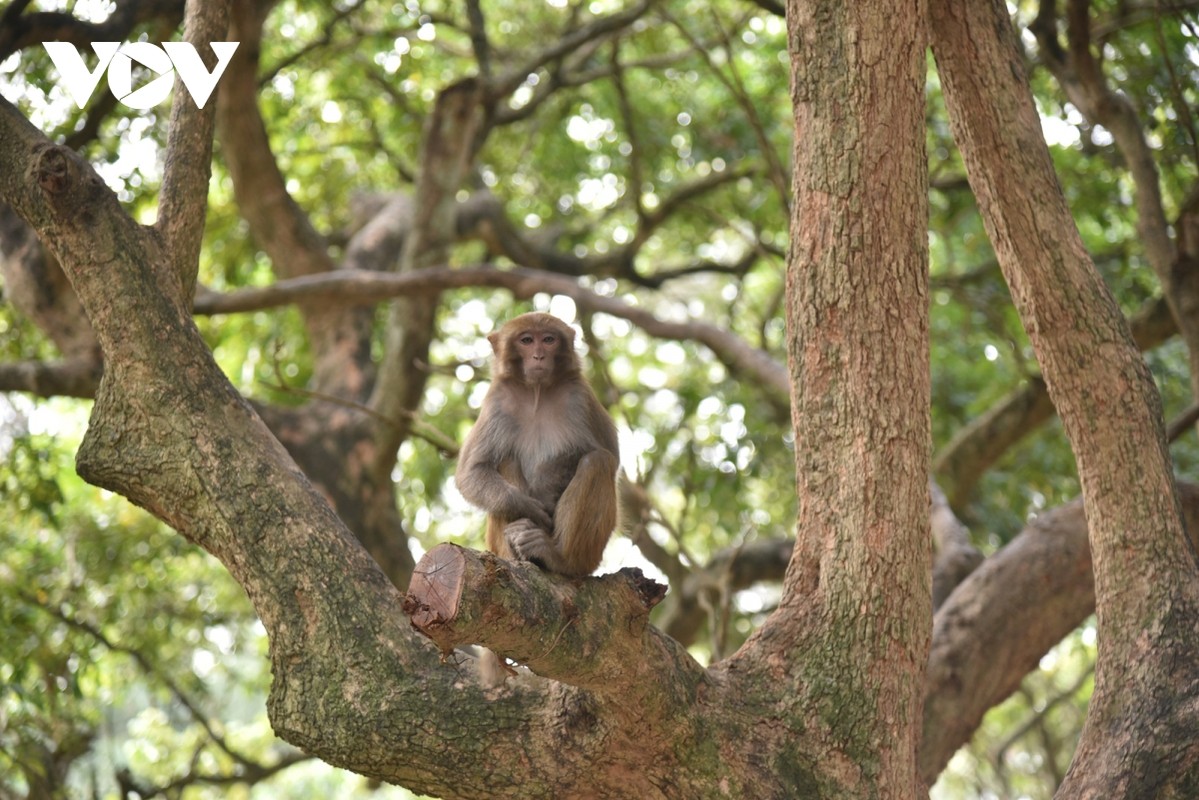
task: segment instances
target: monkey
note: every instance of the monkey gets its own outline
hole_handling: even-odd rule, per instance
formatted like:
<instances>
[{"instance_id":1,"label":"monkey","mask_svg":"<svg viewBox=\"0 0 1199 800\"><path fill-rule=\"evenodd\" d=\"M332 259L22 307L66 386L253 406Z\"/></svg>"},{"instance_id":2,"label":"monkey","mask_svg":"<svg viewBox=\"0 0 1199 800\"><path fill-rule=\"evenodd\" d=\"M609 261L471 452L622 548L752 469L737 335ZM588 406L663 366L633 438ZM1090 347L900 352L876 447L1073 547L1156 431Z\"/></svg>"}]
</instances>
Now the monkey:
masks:
<instances>
[{"instance_id":1,"label":"monkey","mask_svg":"<svg viewBox=\"0 0 1199 800\"><path fill-rule=\"evenodd\" d=\"M535 312L518 316L488 336L494 354L491 383L476 422L461 449L454 480L463 497L488 513L486 539L488 548L503 559L529 561L547 571L577 578L591 574L598 566L617 519L616 474L620 463L616 427L583 375L580 358L574 349L575 331L551 314Z\"/></svg>"},{"instance_id":2,"label":"monkey","mask_svg":"<svg viewBox=\"0 0 1199 800\"><path fill-rule=\"evenodd\" d=\"M574 349L574 329L552 315L535 312L516 317L488 336L493 352L492 381L475 424L462 447L455 475L456 486L465 498L488 513L486 537L487 548L503 559L529 561L548 571L576 578L591 574L598 566L617 519L616 474L619 462L617 434L613 422L582 374L580 360ZM495 688L514 672L497 654L482 648L479 667L484 686Z\"/></svg>"}]
</instances>

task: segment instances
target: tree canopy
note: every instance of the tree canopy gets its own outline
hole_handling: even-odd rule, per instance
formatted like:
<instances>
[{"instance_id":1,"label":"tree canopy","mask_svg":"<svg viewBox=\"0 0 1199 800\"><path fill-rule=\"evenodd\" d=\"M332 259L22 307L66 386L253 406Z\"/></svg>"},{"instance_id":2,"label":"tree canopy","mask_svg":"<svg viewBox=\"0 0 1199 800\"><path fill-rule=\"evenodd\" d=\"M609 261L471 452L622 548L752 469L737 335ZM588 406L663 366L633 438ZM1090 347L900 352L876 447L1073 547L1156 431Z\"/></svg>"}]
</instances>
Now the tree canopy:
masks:
<instances>
[{"instance_id":1,"label":"tree canopy","mask_svg":"<svg viewBox=\"0 0 1199 800\"><path fill-rule=\"evenodd\" d=\"M0 495L0 797L269 796L421 792L442 796L607 796L764 796L801 786L811 796L866 796L880 779L896 797L1077 797L1197 787L1194 667L1172 671L1196 645L1194 532L1199 531L1199 280L1199 25L1192 2L850 4L771 0L334 3L147 0L72 4L15 0L0 8ZM576 325L589 379L621 431L623 516L598 578L574 583L482 557L483 519L453 488L455 457L488 385L488 331L534 308ZM78 108L42 42L71 41L93 68L92 41L183 42L238 41L213 101L200 110L181 87L150 111L122 105L104 80ZM410 627L403 594L430 563L455 566L457 618L435 644ZM495 692L478 687L470 644L495 646L531 670ZM1162 705L1129 711L1113 698L1130 686ZM1113 774L1085 768L1108 745ZM136 65L134 89L155 76Z\"/></svg>"}]
</instances>

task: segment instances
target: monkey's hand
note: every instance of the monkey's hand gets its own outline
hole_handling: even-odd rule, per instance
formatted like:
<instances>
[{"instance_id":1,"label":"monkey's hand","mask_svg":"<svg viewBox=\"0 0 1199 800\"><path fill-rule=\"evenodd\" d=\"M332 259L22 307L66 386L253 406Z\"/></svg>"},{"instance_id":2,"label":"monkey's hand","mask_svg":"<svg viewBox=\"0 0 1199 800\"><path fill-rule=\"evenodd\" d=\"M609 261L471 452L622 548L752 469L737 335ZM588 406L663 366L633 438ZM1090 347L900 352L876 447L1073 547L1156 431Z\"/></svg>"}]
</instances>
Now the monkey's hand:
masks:
<instances>
[{"instance_id":1,"label":"monkey's hand","mask_svg":"<svg viewBox=\"0 0 1199 800\"><path fill-rule=\"evenodd\" d=\"M561 572L560 555L553 541L547 532L529 519L520 519L505 526L505 536L512 551L520 560L528 561L536 564L543 569L553 572Z\"/></svg>"},{"instance_id":2,"label":"monkey's hand","mask_svg":"<svg viewBox=\"0 0 1199 800\"><path fill-rule=\"evenodd\" d=\"M553 531L552 507L524 493L513 490L501 512L501 516L518 521L523 520L529 522L545 531Z\"/></svg>"}]
</instances>

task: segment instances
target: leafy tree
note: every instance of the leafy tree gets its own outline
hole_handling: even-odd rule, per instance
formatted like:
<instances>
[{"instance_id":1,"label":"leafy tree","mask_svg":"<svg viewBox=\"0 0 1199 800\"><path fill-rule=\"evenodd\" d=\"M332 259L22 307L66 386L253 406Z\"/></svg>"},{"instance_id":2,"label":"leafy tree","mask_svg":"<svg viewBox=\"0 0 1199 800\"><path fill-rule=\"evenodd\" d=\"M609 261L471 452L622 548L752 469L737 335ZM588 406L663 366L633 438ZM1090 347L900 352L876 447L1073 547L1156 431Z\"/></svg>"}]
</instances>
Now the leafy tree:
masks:
<instances>
[{"instance_id":1,"label":"leafy tree","mask_svg":"<svg viewBox=\"0 0 1199 800\"><path fill-rule=\"evenodd\" d=\"M10 517L0 574L0 794L52 798L82 787L144 796L301 778L317 759L438 796L915 796L942 774L943 792L1182 797L1196 793L1194 545L1199 496L1172 473L1193 471L1196 378L1196 30L1189 7L1095 3L878 5L805 2L456 3L126 2L101 10L10 3L0 11L0 332L0 387L8 393L0 487ZM572 583L443 542L481 546L481 521L452 491L453 456L481 397L490 327L529 306L558 311L581 329L592 381L623 430L625 512L609 565L643 567ZM170 106L136 113L101 87L83 109L70 104L40 41L171 40L240 42L212 103L199 110L179 85ZM485 644L531 669L496 692L478 686L466 644ZM49 427L82 406L91 412L75 461L80 477L130 499L183 536L84 484L63 461L78 437ZM270 680L269 713L276 741L244 707Z\"/></svg>"}]
</instances>

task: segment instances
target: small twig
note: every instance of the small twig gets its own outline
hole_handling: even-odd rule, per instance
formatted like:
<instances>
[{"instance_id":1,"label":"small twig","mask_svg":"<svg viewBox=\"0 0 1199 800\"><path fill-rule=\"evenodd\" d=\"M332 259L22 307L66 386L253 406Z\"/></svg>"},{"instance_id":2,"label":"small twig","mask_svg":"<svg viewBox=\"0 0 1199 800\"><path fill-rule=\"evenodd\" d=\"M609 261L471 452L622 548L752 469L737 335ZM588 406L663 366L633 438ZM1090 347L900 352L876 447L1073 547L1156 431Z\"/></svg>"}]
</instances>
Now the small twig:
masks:
<instances>
[{"instance_id":1,"label":"small twig","mask_svg":"<svg viewBox=\"0 0 1199 800\"><path fill-rule=\"evenodd\" d=\"M205 731L213 742L236 762L246 766L255 765L247 757L233 750L223 737L214 730L212 723L200 710L178 684L149 660L145 654L134 648L114 642L96 627L58 608L43 603L31 594L18 591L17 596L28 605L40 610L70 627L86 634L112 652L127 655L149 676L161 682L176 698L189 714Z\"/></svg>"},{"instance_id":2,"label":"small twig","mask_svg":"<svg viewBox=\"0 0 1199 800\"><path fill-rule=\"evenodd\" d=\"M551 643L548 649L539 656L538 660L544 659L546 657L556 648L562 637L567 629L576 622L577 617L570 617L563 625Z\"/></svg>"},{"instance_id":3,"label":"small twig","mask_svg":"<svg viewBox=\"0 0 1199 800\"><path fill-rule=\"evenodd\" d=\"M344 8L336 11L332 18L324 25L322 35L309 42L268 69L264 70L258 78L260 88L269 85L279 73L297 63L312 53L332 43L336 27L361 8L366 0L358 0L351 3Z\"/></svg>"},{"instance_id":4,"label":"small twig","mask_svg":"<svg viewBox=\"0 0 1199 800\"><path fill-rule=\"evenodd\" d=\"M1195 424L1199 419L1199 402L1191 405L1172 420L1167 427L1166 438L1168 443L1172 443Z\"/></svg>"},{"instance_id":5,"label":"small twig","mask_svg":"<svg viewBox=\"0 0 1199 800\"><path fill-rule=\"evenodd\" d=\"M400 423L362 403L313 390L305 389L288 385L279 368L279 362L275 358L272 365L277 382L260 381L261 385L276 391L297 396L329 403L360 412L381 423L393 427L399 427ZM434 426L427 422L415 411L404 410L403 414L408 420L410 431L413 435L427 442L449 456L457 456L459 446Z\"/></svg>"},{"instance_id":6,"label":"small twig","mask_svg":"<svg viewBox=\"0 0 1199 800\"><path fill-rule=\"evenodd\" d=\"M1092 675L1094 671L1093 662L1072 684L1063 691L1047 700L1042 709L1033 713L1005 739L995 751L995 760L996 764L1002 763L1008 749L1016 742L1035 727L1053 708L1074 696Z\"/></svg>"}]
</instances>

